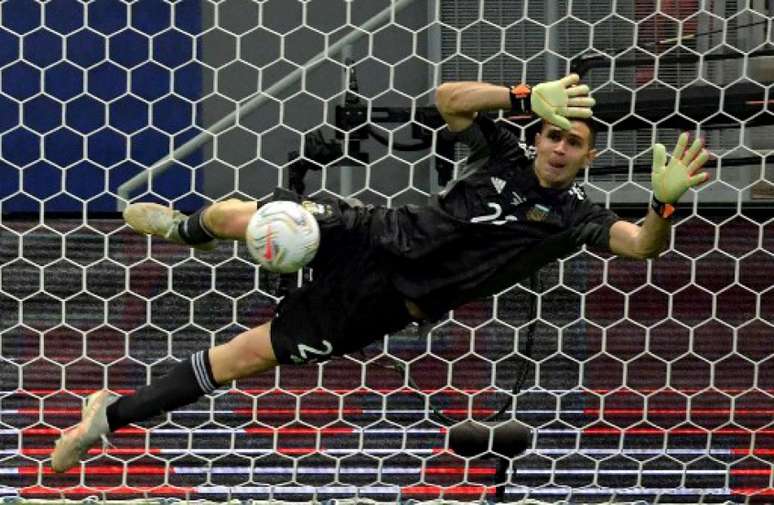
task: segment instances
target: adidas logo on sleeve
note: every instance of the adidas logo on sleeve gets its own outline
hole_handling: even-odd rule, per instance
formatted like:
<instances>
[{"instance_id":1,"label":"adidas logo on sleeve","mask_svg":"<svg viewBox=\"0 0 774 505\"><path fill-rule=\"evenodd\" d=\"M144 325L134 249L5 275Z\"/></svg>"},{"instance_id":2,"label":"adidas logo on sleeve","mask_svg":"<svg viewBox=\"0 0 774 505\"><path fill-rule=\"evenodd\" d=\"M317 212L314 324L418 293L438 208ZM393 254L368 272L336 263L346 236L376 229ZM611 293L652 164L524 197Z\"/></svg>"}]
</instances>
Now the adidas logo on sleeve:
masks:
<instances>
[{"instance_id":1,"label":"adidas logo on sleeve","mask_svg":"<svg viewBox=\"0 0 774 505\"><path fill-rule=\"evenodd\" d=\"M491 181L496 190L498 194L502 193L503 190L506 184L506 181L497 177L492 176L494 177L491 177Z\"/></svg>"}]
</instances>

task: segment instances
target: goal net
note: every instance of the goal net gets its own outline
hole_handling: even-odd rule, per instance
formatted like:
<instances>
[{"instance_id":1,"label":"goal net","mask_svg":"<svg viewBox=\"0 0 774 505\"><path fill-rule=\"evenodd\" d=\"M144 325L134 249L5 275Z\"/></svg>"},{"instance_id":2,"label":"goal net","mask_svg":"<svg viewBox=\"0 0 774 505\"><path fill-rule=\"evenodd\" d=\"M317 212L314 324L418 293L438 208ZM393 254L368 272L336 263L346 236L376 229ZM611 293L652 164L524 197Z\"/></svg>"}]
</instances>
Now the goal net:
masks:
<instances>
[{"instance_id":1,"label":"goal net","mask_svg":"<svg viewBox=\"0 0 774 505\"><path fill-rule=\"evenodd\" d=\"M738 502L771 500L774 447L774 256L774 146L772 2L761 0L614 1L442 0L225 0L139 1L7 0L0 3L0 498L9 504L54 500L169 503L176 500L384 502L497 500L511 502ZM465 166L466 150L448 137L433 103L435 86L447 80L479 80L507 84L555 79L571 71L580 72L596 97L600 156L581 178L588 196L636 223L647 214L652 143L674 144L680 130L702 135L717 159L709 163L712 181L684 195L673 225L671 248L655 261L637 262L585 250L547 266L534 277L490 297L464 305L433 324L409 327L353 354L320 364L286 367L240 382L162 418L119 430L106 448L92 449L85 464L63 475L51 473L49 457L60 430L77 422L85 395L102 388L128 393L192 353L269 320L279 299L305 279L272 275L256 267L243 245L224 242L213 252L198 252L135 234L124 225L119 212L131 201L156 201L187 212L226 197L265 200L277 185L313 195L334 194L377 205L422 204ZM500 411L490 427L516 420L531 429L525 452L505 458L494 445L468 456L451 447L449 431L463 421L480 421ZM501 117L528 142L534 137L536 119Z\"/></svg>"}]
</instances>

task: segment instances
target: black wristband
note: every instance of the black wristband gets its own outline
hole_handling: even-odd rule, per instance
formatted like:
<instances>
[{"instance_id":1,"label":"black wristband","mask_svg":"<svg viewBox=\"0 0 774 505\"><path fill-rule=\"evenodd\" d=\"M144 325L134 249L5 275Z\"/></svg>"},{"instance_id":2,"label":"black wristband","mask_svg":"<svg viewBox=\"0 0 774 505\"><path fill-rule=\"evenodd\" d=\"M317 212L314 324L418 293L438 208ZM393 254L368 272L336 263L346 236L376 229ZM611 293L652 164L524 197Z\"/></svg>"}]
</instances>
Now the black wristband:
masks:
<instances>
[{"instance_id":1,"label":"black wristband","mask_svg":"<svg viewBox=\"0 0 774 505\"><path fill-rule=\"evenodd\" d=\"M530 99L531 89L528 85L524 84L514 85L509 87L510 96L511 112L517 114L527 114L531 113Z\"/></svg>"},{"instance_id":2,"label":"black wristband","mask_svg":"<svg viewBox=\"0 0 774 505\"><path fill-rule=\"evenodd\" d=\"M666 203L659 201L653 194L651 201L651 207L661 218L666 219L671 219L676 209L672 204Z\"/></svg>"}]
</instances>

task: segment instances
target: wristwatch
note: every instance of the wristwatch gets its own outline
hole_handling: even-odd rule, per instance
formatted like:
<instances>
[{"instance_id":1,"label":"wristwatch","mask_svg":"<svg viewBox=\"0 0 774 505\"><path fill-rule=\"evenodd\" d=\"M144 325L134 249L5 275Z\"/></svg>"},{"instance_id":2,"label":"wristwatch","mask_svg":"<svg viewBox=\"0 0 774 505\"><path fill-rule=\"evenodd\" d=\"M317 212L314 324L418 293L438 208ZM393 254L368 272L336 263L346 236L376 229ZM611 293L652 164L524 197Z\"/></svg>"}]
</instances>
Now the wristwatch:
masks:
<instances>
[{"instance_id":1,"label":"wristwatch","mask_svg":"<svg viewBox=\"0 0 774 505\"><path fill-rule=\"evenodd\" d=\"M509 87L510 95L511 111L517 113L527 113L531 112L531 108L529 100L531 92L531 87L523 83Z\"/></svg>"}]
</instances>

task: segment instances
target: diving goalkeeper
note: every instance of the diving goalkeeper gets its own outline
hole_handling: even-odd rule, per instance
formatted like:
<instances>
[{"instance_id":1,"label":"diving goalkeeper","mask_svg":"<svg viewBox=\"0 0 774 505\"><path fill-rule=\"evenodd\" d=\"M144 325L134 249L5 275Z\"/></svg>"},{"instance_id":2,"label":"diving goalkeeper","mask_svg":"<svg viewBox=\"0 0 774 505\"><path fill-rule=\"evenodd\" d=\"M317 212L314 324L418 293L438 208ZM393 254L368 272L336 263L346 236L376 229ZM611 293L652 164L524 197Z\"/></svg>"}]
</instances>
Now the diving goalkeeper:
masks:
<instances>
[{"instance_id":1,"label":"diving goalkeeper","mask_svg":"<svg viewBox=\"0 0 774 505\"><path fill-rule=\"evenodd\" d=\"M585 245L635 259L654 258L667 247L673 206L687 189L708 180L708 173L700 171L710 156L698 139L689 144L689 134L680 135L669 161L664 146L656 143L653 150L652 203L641 226L620 219L616 214L590 201L575 180L577 173L589 166L597 154L589 88L575 74L529 89L528 85L506 87L477 82L446 82L437 88L436 103L449 129L472 149L465 170L426 206L380 207L354 205L340 198L303 198L279 189L273 198L300 201L315 215L321 230L320 245L312 264L314 279L283 298L272 320L238 335L226 343L199 352L173 366L166 375L124 397L103 390L88 396L79 424L65 432L57 442L50 465L59 473L75 466L91 447L111 432L191 403L231 381L261 373L280 364L307 363L354 351L415 321L433 320L467 301L496 293L526 277L545 264L566 256ZM155 203L129 204L123 216L133 230L201 249L212 249L218 240L243 240L247 224L259 204L232 199L218 202L187 216ZM544 120L531 148L525 147L509 129L478 112L500 109L522 114L533 112Z\"/></svg>"}]
</instances>

